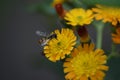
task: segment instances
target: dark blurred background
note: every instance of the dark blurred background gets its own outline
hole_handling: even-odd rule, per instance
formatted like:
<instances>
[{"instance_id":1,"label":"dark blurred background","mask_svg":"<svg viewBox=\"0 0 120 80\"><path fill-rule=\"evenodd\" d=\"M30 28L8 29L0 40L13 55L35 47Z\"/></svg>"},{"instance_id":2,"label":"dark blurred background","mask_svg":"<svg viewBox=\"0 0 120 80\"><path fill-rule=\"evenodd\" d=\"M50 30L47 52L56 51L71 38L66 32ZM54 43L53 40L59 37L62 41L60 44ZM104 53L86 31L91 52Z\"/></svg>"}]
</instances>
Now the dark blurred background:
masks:
<instances>
[{"instance_id":1,"label":"dark blurred background","mask_svg":"<svg viewBox=\"0 0 120 80\"><path fill-rule=\"evenodd\" d=\"M27 5L40 2L42 3L43 0L2 0L1 2L0 0L1 8L1 19L2 17L1 22L0 30L1 36L1 50L3 51L0 51L1 57L1 63L0 65L1 69L0 71L1 75L0 80L63 80L64 78L64 76L58 76L62 73L58 74L59 70L58 65L56 65L53 63L52 63L42 56L41 53L42 52L38 43L38 41L40 38L39 36L34 33L38 30L49 33L49 32L53 31L53 29L49 29L50 27L48 23L48 19L44 16L40 14L36 13L31 13L28 11L27 10ZM60 71L62 72L61 69Z\"/></svg>"},{"instance_id":2,"label":"dark blurred background","mask_svg":"<svg viewBox=\"0 0 120 80\"><path fill-rule=\"evenodd\" d=\"M0 27L0 31L1 39L0 37L1 47L0 51L1 59L0 57L1 62L0 67L0 80L65 80L64 77L64 75L61 67L62 67L61 63L57 64L53 63L49 61L41 55L42 50L39 45L37 41L41 38L39 36L34 33L38 30L49 33L58 27L54 26L53 28L49 28L52 26L50 25L51 19L49 19L44 15L36 12L34 13L29 12L27 9L27 5L33 4L36 3L41 3L45 0L0 0L1 12L0 11L1 16ZM110 65L110 69L107 73L107 75L106 80L120 80L120 68L119 70L120 64L120 59L118 58L114 58L108 62L109 67ZM105 37L103 41L103 48L106 50L110 50L110 43L111 41L109 32L110 32L109 28L107 26L104 31L104 37ZM93 28L89 27L89 31L95 42L96 42L95 38L96 34L95 30Z\"/></svg>"}]
</instances>

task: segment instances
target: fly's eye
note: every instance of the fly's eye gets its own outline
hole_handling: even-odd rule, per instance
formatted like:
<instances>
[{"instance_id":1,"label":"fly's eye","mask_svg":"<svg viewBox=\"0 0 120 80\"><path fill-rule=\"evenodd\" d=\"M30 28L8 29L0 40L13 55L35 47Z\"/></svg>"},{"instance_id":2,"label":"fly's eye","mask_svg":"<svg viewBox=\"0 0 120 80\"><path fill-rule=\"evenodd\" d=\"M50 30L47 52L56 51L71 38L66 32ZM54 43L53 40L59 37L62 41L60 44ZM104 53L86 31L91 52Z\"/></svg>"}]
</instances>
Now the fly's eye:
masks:
<instances>
[{"instance_id":1,"label":"fly's eye","mask_svg":"<svg viewBox=\"0 0 120 80\"><path fill-rule=\"evenodd\" d=\"M41 38L38 42L41 44L43 41Z\"/></svg>"}]
</instances>

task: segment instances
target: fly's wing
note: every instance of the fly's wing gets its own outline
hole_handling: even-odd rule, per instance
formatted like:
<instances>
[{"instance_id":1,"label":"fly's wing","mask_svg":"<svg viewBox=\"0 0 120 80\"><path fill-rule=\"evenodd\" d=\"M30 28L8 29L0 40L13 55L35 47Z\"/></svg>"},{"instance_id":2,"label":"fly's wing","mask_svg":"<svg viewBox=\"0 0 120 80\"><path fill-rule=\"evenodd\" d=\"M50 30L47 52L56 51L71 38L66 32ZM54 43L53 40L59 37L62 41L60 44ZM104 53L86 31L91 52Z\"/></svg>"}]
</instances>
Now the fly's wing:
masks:
<instances>
[{"instance_id":1,"label":"fly's wing","mask_svg":"<svg viewBox=\"0 0 120 80\"><path fill-rule=\"evenodd\" d=\"M38 30L35 32L38 36L42 37L46 37L47 36L46 32L43 32Z\"/></svg>"}]
</instances>

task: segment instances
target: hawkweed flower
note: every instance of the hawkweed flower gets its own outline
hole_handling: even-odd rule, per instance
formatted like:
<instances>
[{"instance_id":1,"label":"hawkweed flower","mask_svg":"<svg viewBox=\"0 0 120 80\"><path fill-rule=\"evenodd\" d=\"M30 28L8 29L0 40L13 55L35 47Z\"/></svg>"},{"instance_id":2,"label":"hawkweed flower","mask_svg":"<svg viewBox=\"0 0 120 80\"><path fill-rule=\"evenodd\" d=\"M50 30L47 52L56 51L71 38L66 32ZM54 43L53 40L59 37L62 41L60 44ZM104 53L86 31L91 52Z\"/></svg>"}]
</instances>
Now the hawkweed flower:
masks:
<instances>
[{"instance_id":1,"label":"hawkweed flower","mask_svg":"<svg viewBox=\"0 0 120 80\"><path fill-rule=\"evenodd\" d=\"M112 33L112 39L114 43L119 44L120 44L120 27L119 27L117 28L116 29L116 33Z\"/></svg>"},{"instance_id":2,"label":"hawkweed flower","mask_svg":"<svg viewBox=\"0 0 120 80\"><path fill-rule=\"evenodd\" d=\"M64 18L67 22L67 24L69 24L73 26L77 26L78 25L82 26L88 24L90 24L92 22L93 18L93 12L90 10L85 10L82 8L76 8L74 9L73 9L66 13Z\"/></svg>"},{"instance_id":3,"label":"hawkweed flower","mask_svg":"<svg viewBox=\"0 0 120 80\"><path fill-rule=\"evenodd\" d=\"M66 60L63 65L64 67L64 73L66 73L65 79L68 80L103 80L103 79L105 75L106 74L102 71L106 71L108 70L108 66L105 65L107 60L107 56L105 54L104 56L104 51L100 49L98 49L94 50L94 44L89 44L91 45L85 44L82 46L78 46L78 48L74 48L73 53L72 51L71 56L70 58L66 58Z\"/></svg>"},{"instance_id":4,"label":"hawkweed flower","mask_svg":"<svg viewBox=\"0 0 120 80\"><path fill-rule=\"evenodd\" d=\"M120 20L120 8L118 7L114 7L99 5L95 6L98 8L92 8L93 12L97 13L94 15L97 21L98 20L103 20L104 23L108 22L112 23L112 25L116 26L118 22L119 24Z\"/></svg>"},{"instance_id":5,"label":"hawkweed flower","mask_svg":"<svg viewBox=\"0 0 120 80\"><path fill-rule=\"evenodd\" d=\"M46 57L51 61L55 62L61 59L64 59L65 57L65 55L69 55L73 49L74 45L75 47L76 41L76 37L71 29L64 29L64 27L61 31L61 33L59 30L55 30L54 33L58 36L55 38L51 39L48 43L44 48L44 52Z\"/></svg>"},{"instance_id":6,"label":"hawkweed flower","mask_svg":"<svg viewBox=\"0 0 120 80\"><path fill-rule=\"evenodd\" d=\"M52 5L53 6L55 6L57 4L61 4L66 0L53 0Z\"/></svg>"}]
</instances>

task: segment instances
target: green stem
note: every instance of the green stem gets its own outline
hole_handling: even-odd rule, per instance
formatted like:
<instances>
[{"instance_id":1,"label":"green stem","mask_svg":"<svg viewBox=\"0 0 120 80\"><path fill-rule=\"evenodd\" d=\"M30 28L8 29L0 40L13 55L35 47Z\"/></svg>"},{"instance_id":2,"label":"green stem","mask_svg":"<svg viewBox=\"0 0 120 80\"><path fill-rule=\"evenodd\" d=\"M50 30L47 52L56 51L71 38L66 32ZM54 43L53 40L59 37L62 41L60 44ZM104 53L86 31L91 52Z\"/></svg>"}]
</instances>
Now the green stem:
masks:
<instances>
[{"instance_id":1,"label":"green stem","mask_svg":"<svg viewBox=\"0 0 120 80\"><path fill-rule=\"evenodd\" d=\"M111 50L112 50L110 54L108 56L108 60L115 56L117 56L116 52L116 48L114 43L112 43L112 47Z\"/></svg>"},{"instance_id":2,"label":"green stem","mask_svg":"<svg viewBox=\"0 0 120 80\"><path fill-rule=\"evenodd\" d=\"M100 22L96 24L95 25L97 32L97 37L96 46L97 44L96 48L102 48L102 35L104 27L104 23Z\"/></svg>"}]
</instances>

